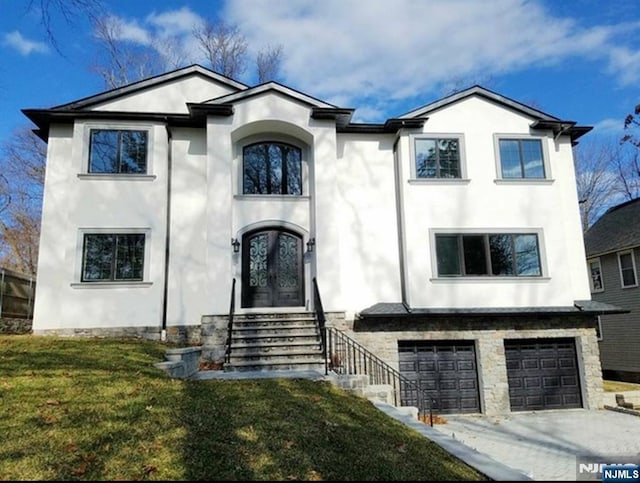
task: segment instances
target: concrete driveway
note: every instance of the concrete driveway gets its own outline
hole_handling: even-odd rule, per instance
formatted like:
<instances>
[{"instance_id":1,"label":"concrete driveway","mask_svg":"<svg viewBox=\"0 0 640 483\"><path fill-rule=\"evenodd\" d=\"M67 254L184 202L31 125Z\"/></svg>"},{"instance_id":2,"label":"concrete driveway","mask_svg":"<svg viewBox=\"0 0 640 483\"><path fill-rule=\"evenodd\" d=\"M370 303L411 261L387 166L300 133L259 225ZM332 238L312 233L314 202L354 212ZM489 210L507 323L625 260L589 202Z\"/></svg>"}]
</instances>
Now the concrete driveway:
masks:
<instances>
[{"instance_id":1,"label":"concrete driveway","mask_svg":"<svg viewBox=\"0 0 640 483\"><path fill-rule=\"evenodd\" d=\"M578 463L640 463L640 417L606 410L558 410L537 412L515 413L499 417L458 415L443 415L447 423L433 425L435 429L512 468L522 471L534 480L596 480L596 475L578 474Z\"/></svg>"}]
</instances>

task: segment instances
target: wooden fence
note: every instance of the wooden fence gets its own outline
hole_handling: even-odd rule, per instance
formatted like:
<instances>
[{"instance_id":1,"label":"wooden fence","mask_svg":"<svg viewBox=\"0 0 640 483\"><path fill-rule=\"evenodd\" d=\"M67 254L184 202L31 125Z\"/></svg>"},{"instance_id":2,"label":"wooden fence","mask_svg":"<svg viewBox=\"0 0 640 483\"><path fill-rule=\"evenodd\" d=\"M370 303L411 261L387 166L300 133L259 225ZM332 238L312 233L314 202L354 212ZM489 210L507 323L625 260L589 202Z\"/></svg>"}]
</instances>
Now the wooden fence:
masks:
<instances>
[{"instance_id":1,"label":"wooden fence","mask_svg":"<svg viewBox=\"0 0 640 483\"><path fill-rule=\"evenodd\" d=\"M32 319L33 315L33 311L35 288L36 284L35 277L0 268L0 318Z\"/></svg>"}]
</instances>

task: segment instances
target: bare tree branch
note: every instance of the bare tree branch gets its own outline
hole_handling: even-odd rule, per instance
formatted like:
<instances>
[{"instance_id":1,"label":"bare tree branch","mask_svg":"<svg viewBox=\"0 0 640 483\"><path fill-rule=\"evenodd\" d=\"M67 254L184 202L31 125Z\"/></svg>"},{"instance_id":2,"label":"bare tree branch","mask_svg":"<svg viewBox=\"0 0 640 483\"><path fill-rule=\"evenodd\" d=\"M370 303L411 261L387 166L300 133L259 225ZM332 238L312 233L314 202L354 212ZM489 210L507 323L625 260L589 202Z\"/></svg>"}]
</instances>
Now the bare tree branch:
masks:
<instances>
[{"instance_id":1,"label":"bare tree branch","mask_svg":"<svg viewBox=\"0 0 640 483\"><path fill-rule=\"evenodd\" d=\"M574 150L574 159L576 174L576 180L583 232L586 231L607 208L614 204L617 182L617 178L615 170L615 163L619 158L619 147L612 143L593 142L579 144Z\"/></svg>"},{"instance_id":2,"label":"bare tree branch","mask_svg":"<svg viewBox=\"0 0 640 483\"><path fill-rule=\"evenodd\" d=\"M248 45L246 39L241 33L237 26L227 24L223 22L214 23L210 21L207 21L193 29L193 34L197 41L202 52L206 57L212 69L217 72L228 77L236 79L240 77L246 69L246 55Z\"/></svg>"},{"instance_id":3,"label":"bare tree branch","mask_svg":"<svg viewBox=\"0 0 640 483\"><path fill-rule=\"evenodd\" d=\"M144 78L152 76L164 70L164 66L159 53L150 46L136 44L122 40L122 32L123 28L122 21L116 17L110 16L101 16L93 21L94 34L101 55L91 69L102 77L106 87L113 89Z\"/></svg>"},{"instance_id":4,"label":"bare tree branch","mask_svg":"<svg viewBox=\"0 0 640 483\"><path fill-rule=\"evenodd\" d=\"M30 0L27 6L27 10L39 10L41 24L44 29L48 42L62 55L55 32L56 29L53 18L55 13L60 16L68 26L74 26L80 19L87 18L91 21L100 16L103 11L103 5L101 0Z\"/></svg>"},{"instance_id":5,"label":"bare tree branch","mask_svg":"<svg viewBox=\"0 0 640 483\"><path fill-rule=\"evenodd\" d=\"M46 145L27 126L16 130L3 147L0 159L0 169L6 182L2 184L2 200L6 203L0 217L0 262L3 266L25 273L36 274L43 187L45 171Z\"/></svg>"},{"instance_id":6,"label":"bare tree branch","mask_svg":"<svg viewBox=\"0 0 640 483\"><path fill-rule=\"evenodd\" d=\"M256 59L256 64L258 79L258 83L264 83L273 80L275 80L278 75L283 53L283 45L272 46L270 45L258 52Z\"/></svg>"},{"instance_id":7,"label":"bare tree branch","mask_svg":"<svg viewBox=\"0 0 640 483\"><path fill-rule=\"evenodd\" d=\"M627 200L631 200L640 196L640 156L636 149L632 152L625 152L616 158L617 180L617 191Z\"/></svg>"}]
</instances>

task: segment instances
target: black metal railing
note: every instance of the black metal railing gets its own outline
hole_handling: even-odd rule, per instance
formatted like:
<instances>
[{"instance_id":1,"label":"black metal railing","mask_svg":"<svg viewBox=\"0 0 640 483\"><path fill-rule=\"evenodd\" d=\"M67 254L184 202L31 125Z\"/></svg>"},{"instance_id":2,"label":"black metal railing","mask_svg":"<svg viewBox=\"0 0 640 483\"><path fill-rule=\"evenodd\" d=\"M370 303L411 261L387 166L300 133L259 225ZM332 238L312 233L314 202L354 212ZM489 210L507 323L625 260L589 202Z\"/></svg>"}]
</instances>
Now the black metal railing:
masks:
<instances>
[{"instance_id":1,"label":"black metal railing","mask_svg":"<svg viewBox=\"0 0 640 483\"><path fill-rule=\"evenodd\" d=\"M232 336L233 324L235 309L235 291L236 279L233 277L232 282L229 314L229 318L227 332L227 338L225 346L225 363L229 363L231 356Z\"/></svg>"},{"instance_id":2,"label":"black metal railing","mask_svg":"<svg viewBox=\"0 0 640 483\"><path fill-rule=\"evenodd\" d=\"M369 384L383 384L391 386L393 390L393 406L414 406L418 408L418 417L421 421L428 422L433 427L433 417L432 406L428 397L418 385L401 374L387 363L372 353L363 346L343 332L333 327L326 328L329 358L329 368L334 372L340 375L367 375Z\"/></svg>"},{"instance_id":3,"label":"black metal railing","mask_svg":"<svg viewBox=\"0 0 640 483\"><path fill-rule=\"evenodd\" d=\"M385 384L393 387L393 406L414 406L418 408L418 418L425 423L428 417L429 424L433 427L433 418L432 405L429 399L416 383L405 377L387 363L372 353L363 346L343 332L333 327L326 327L326 319L316 278L312 278L314 294L314 309L322 341L323 358L325 363L325 375L330 370L340 375L367 375L369 384Z\"/></svg>"},{"instance_id":4,"label":"black metal railing","mask_svg":"<svg viewBox=\"0 0 640 483\"><path fill-rule=\"evenodd\" d=\"M327 354L327 344L326 321L316 277L312 279L313 284L314 308L322 343L322 349L325 368L325 375L327 375L329 368Z\"/></svg>"}]
</instances>

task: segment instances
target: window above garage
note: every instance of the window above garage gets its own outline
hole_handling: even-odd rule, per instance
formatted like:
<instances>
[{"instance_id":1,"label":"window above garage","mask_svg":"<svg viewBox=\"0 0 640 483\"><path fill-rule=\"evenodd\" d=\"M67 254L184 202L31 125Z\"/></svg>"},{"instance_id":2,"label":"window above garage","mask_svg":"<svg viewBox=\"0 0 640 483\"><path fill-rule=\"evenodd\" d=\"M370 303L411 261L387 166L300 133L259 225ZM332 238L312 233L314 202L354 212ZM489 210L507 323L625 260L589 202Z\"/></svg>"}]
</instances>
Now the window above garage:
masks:
<instances>
[{"instance_id":1,"label":"window above garage","mask_svg":"<svg viewBox=\"0 0 640 483\"><path fill-rule=\"evenodd\" d=\"M542 268L538 233L435 233L435 248L437 277L542 277Z\"/></svg>"}]
</instances>

